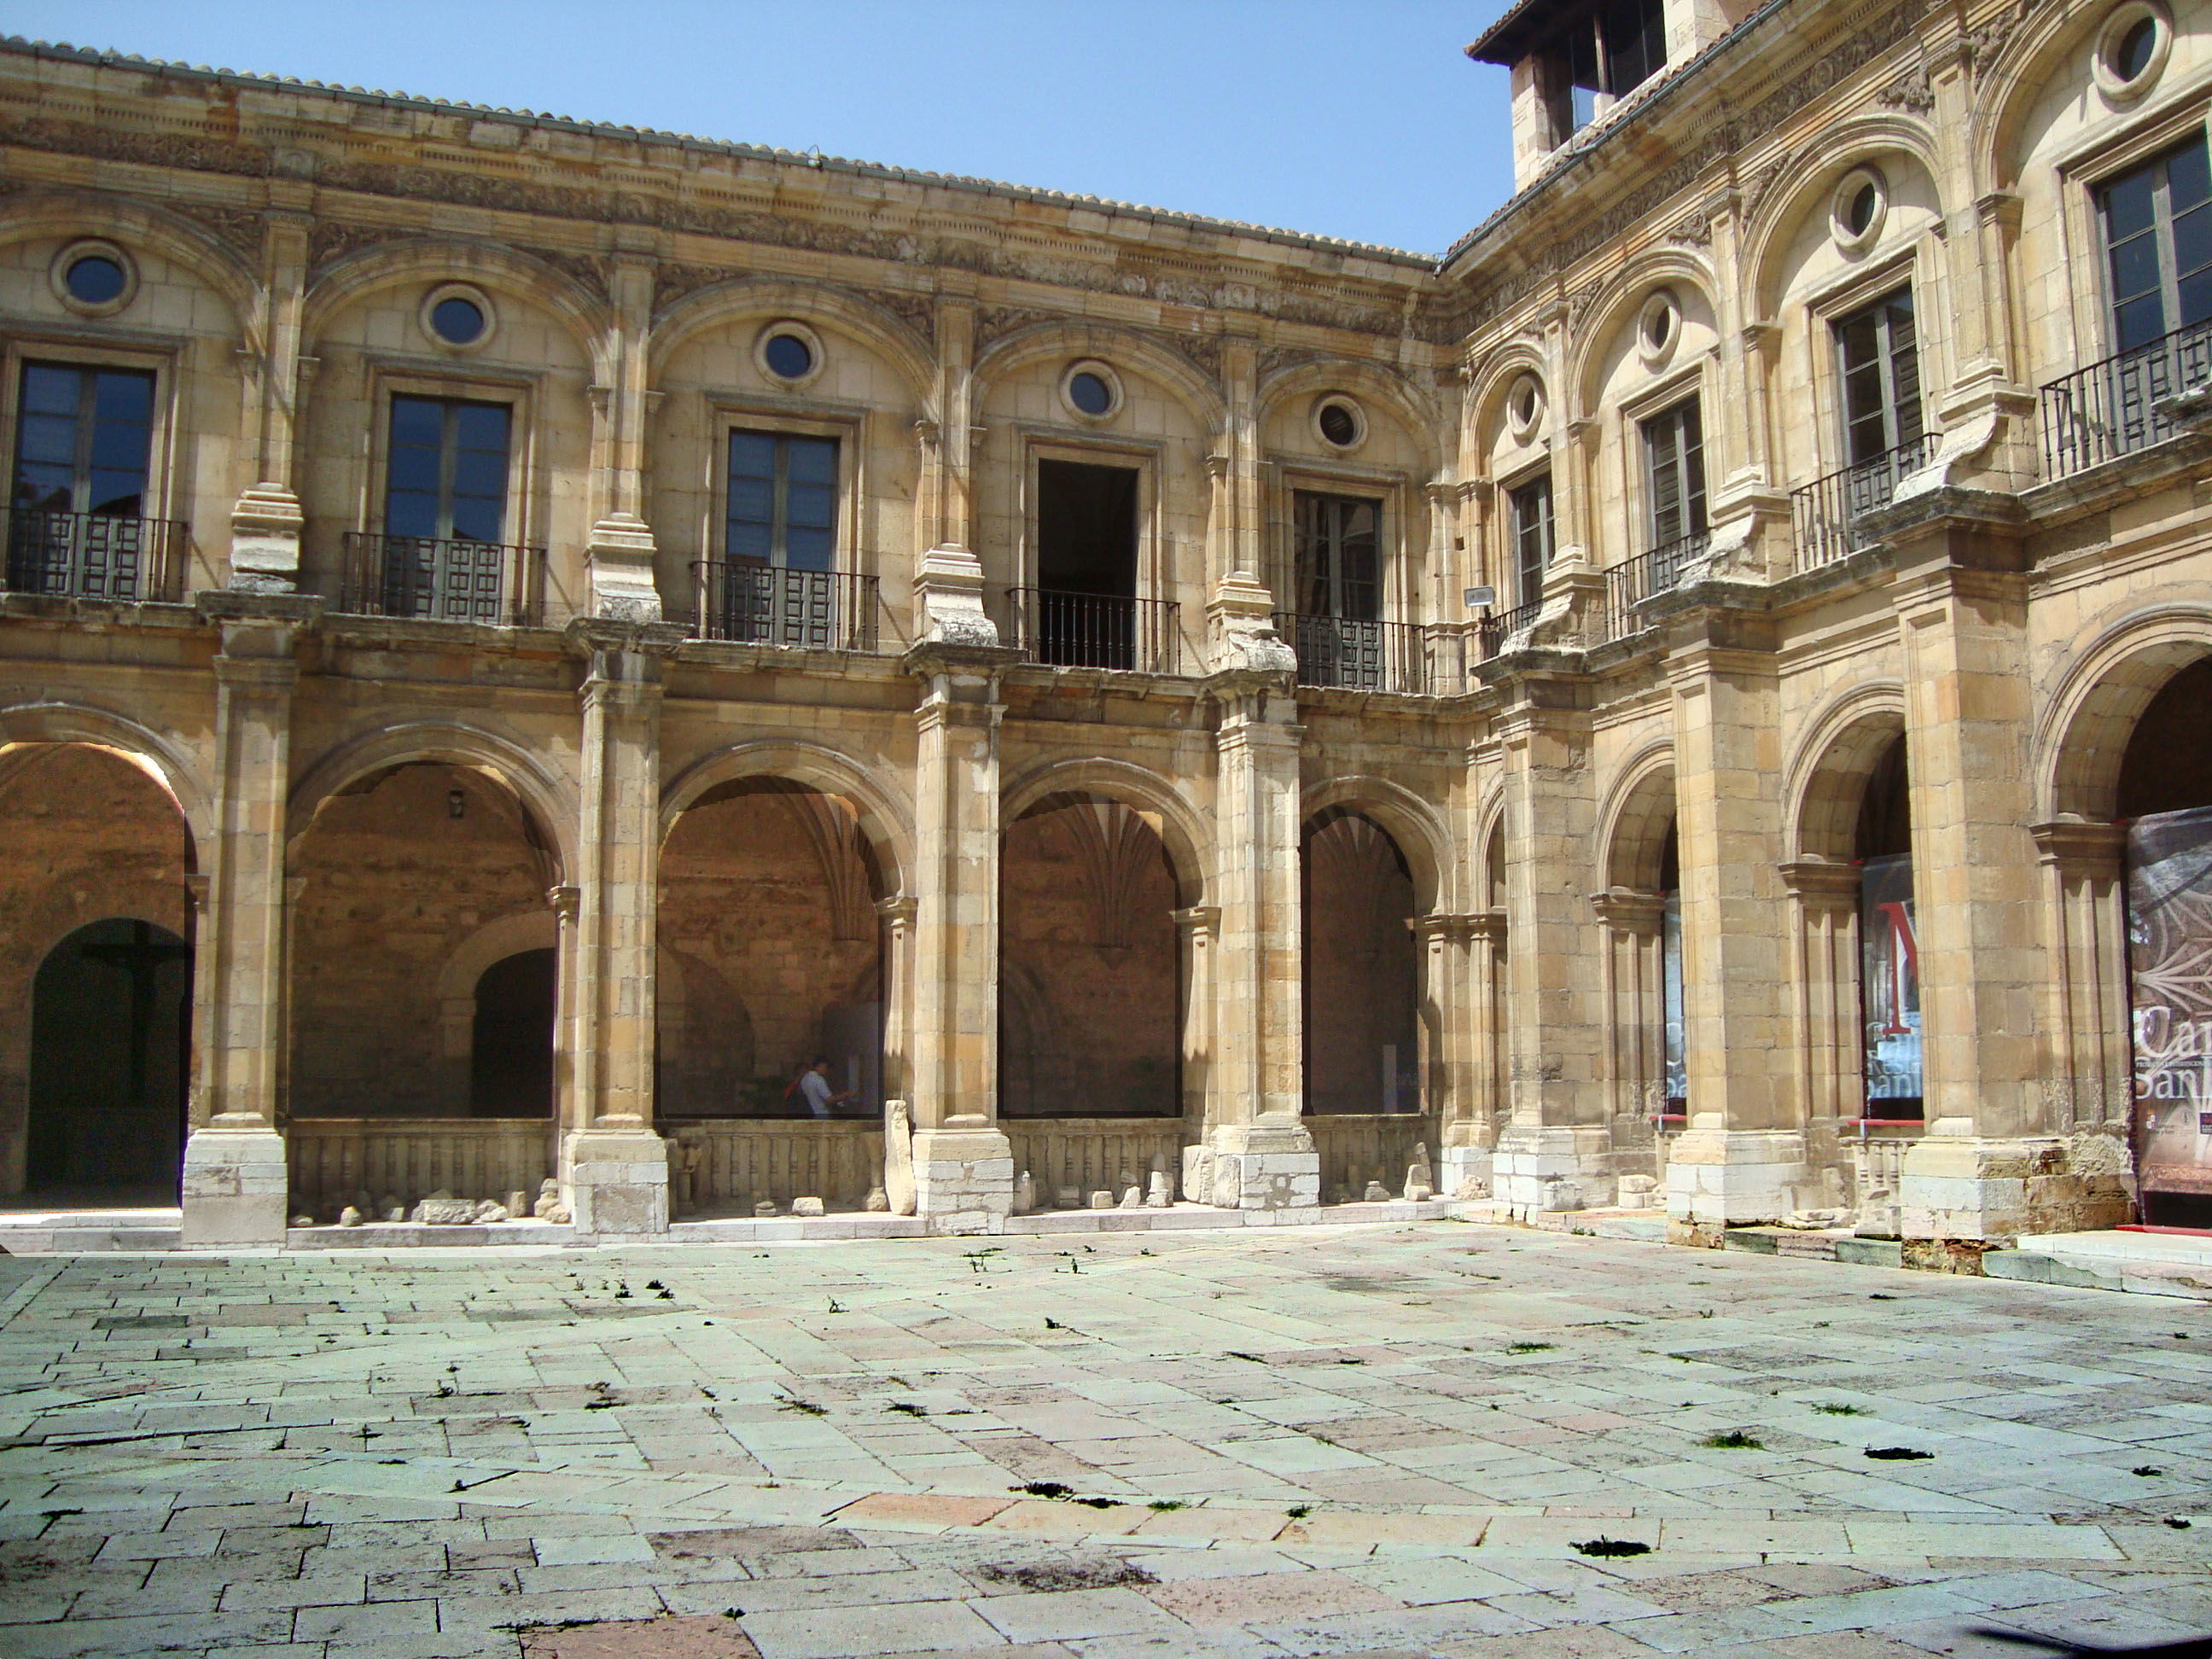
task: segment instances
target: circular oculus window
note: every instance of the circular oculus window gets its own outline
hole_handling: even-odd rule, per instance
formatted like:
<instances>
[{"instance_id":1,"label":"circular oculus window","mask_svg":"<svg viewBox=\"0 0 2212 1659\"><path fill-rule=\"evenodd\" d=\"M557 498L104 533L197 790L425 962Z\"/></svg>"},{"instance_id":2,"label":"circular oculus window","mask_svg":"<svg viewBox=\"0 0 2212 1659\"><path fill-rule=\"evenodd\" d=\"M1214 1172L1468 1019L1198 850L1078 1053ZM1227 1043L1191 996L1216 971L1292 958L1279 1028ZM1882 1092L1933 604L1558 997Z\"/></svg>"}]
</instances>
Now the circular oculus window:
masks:
<instances>
[{"instance_id":1,"label":"circular oculus window","mask_svg":"<svg viewBox=\"0 0 2212 1659\"><path fill-rule=\"evenodd\" d=\"M824 365L825 355L820 337L808 326L787 319L769 324L759 335L755 344L755 362L765 377L787 389L796 389L813 380Z\"/></svg>"},{"instance_id":2,"label":"circular oculus window","mask_svg":"<svg viewBox=\"0 0 2212 1659\"><path fill-rule=\"evenodd\" d=\"M423 330L439 346L451 351L471 350L482 347L491 338L495 327L495 313L489 298L480 290L470 285L447 283L433 289L425 299L418 319Z\"/></svg>"},{"instance_id":3,"label":"circular oculus window","mask_svg":"<svg viewBox=\"0 0 2212 1659\"><path fill-rule=\"evenodd\" d=\"M1062 379L1060 391L1063 401L1074 413L1089 420L1103 420L1115 412L1121 399L1118 380L1106 365L1094 362L1083 362L1072 365Z\"/></svg>"},{"instance_id":4,"label":"circular oculus window","mask_svg":"<svg viewBox=\"0 0 2212 1659\"><path fill-rule=\"evenodd\" d=\"M1544 399L1541 384L1535 375L1524 373L1513 385L1508 393L1505 408L1508 425L1516 439L1525 441L1534 433L1544 412Z\"/></svg>"},{"instance_id":5,"label":"circular oculus window","mask_svg":"<svg viewBox=\"0 0 2212 1659\"><path fill-rule=\"evenodd\" d=\"M1645 301L1638 317L1637 337L1638 349L1647 364L1656 367L1668 359L1678 342L1682 327L1679 301L1671 289L1662 289L1654 292Z\"/></svg>"},{"instance_id":6,"label":"circular oculus window","mask_svg":"<svg viewBox=\"0 0 2212 1659\"><path fill-rule=\"evenodd\" d=\"M1831 234L1839 249L1849 255L1864 252L1879 240L1888 205L1887 185L1881 174L1871 167L1854 167L1839 182L1831 203Z\"/></svg>"},{"instance_id":7,"label":"circular oculus window","mask_svg":"<svg viewBox=\"0 0 2212 1659\"><path fill-rule=\"evenodd\" d=\"M1367 428L1364 416L1357 404L1341 396L1325 397L1316 406L1314 417L1316 428L1324 441L1339 449L1352 449L1364 441Z\"/></svg>"},{"instance_id":8,"label":"circular oculus window","mask_svg":"<svg viewBox=\"0 0 2212 1659\"><path fill-rule=\"evenodd\" d=\"M2162 70L2171 50L2172 31L2168 21L2158 9L2141 0L2115 9L2100 32L2093 58L2093 75L2100 90L2110 99L2130 101L2147 92Z\"/></svg>"},{"instance_id":9,"label":"circular oculus window","mask_svg":"<svg viewBox=\"0 0 2212 1659\"><path fill-rule=\"evenodd\" d=\"M63 249L53 262L50 274L54 292L64 306L82 316L108 316L123 310L135 296L137 280L135 266L122 249L105 241L79 241Z\"/></svg>"}]
</instances>

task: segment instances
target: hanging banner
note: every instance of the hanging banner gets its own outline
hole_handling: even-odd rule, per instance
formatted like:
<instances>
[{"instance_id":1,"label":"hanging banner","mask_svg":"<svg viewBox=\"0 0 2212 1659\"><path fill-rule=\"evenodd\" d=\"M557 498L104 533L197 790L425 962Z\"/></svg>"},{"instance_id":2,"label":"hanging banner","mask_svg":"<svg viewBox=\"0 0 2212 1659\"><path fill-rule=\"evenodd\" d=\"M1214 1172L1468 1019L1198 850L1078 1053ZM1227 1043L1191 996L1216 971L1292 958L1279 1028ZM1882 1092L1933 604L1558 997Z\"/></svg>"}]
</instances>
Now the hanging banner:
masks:
<instances>
[{"instance_id":1,"label":"hanging banner","mask_svg":"<svg viewBox=\"0 0 2212 1659\"><path fill-rule=\"evenodd\" d=\"M1685 1115L1686 1109L1686 1077L1683 979L1681 908L1679 891L1665 895L1662 926L1663 1055L1665 1114L1673 1117Z\"/></svg>"},{"instance_id":2,"label":"hanging banner","mask_svg":"<svg viewBox=\"0 0 2212 1659\"><path fill-rule=\"evenodd\" d=\"M2134 1064L2133 1138L2146 1219L2160 1222L2159 1197L2212 1199L2212 807L2142 817L2130 823L2128 836L2128 924Z\"/></svg>"},{"instance_id":3,"label":"hanging banner","mask_svg":"<svg viewBox=\"0 0 2212 1659\"><path fill-rule=\"evenodd\" d=\"M1911 860L1899 856L1869 859L1863 863L1861 891L1862 1003L1866 1118L1912 1121L1923 1116L1922 1027Z\"/></svg>"}]
</instances>

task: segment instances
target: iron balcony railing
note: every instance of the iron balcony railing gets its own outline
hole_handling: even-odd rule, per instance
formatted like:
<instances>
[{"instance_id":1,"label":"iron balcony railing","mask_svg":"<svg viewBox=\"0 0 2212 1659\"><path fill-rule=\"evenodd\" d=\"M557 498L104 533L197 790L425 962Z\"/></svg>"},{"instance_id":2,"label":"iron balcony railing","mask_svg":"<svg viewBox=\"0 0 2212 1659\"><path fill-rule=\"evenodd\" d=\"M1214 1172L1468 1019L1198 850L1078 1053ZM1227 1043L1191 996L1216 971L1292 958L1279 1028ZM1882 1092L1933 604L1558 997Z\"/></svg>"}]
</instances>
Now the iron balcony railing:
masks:
<instances>
[{"instance_id":1,"label":"iron balcony railing","mask_svg":"<svg viewBox=\"0 0 2212 1659\"><path fill-rule=\"evenodd\" d=\"M781 568L744 561L698 561L692 563L696 607L693 619L693 634L698 638L819 650L872 653L878 649L878 579L848 572Z\"/></svg>"},{"instance_id":2,"label":"iron balcony railing","mask_svg":"<svg viewBox=\"0 0 2212 1659\"><path fill-rule=\"evenodd\" d=\"M1872 538L1855 528L1859 516L1891 502L1902 479L1925 466L1934 458L1942 434L1926 434L1869 460L1838 471L1791 492L1796 571L1805 571L1836 562L1871 544Z\"/></svg>"},{"instance_id":3,"label":"iron balcony railing","mask_svg":"<svg viewBox=\"0 0 2212 1659\"><path fill-rule=\"evenodd\" d=\"M188 544L187 527L183 522L93 514L64 513L18 507L9 510L6 559L6 587L19 592L127 601L174 601L181 597Z\"/></svg>"},{"instance_id":4,"label":"iron balcony railing","mask_svg":"<svg viewBox=\"0 0 2212 1659\"><path fill-rule=\"evenodd\" d=\"M1606 571L1606 594L1600 632L1601 641L1614 641L1637 630L1641 623L1635 608L1646 599L1674 588L1686 570L1703 558L1710 542L1710 532L1700 532L1662 544Z\"/></svg>"},{"instance_id":5,"label":"iron balcony railing","mask_svg":"<svg viewBox=\"0 0 2212 1659\"><path fill-rule=\"evenodd\" d=\"M1297 661L1297 683L1309 686L1420 695L1432 689L1425 634L1417 624L1279 612L1275 618L1276 629L1291 643Z\"/></svg>"},{"instance_id":6,"label":"iron balcony railing","mask_svg":"<svg viewBox=\"0 0 2212 1659\"><path fill-rule=\"evenodd\" d=\"M2169 401L2178 394L2206 389L2212 380L2212 321L2196 324L2046 384L2039 392L2045 476L2053 481L2163 441L2179 429Z\"/></svg>"},{"instance_id":7,"label":"iron balcony railing","mask_svg":"<svg viewBox=\"0 0 2212 1659\"><path fill-rule=\"evenodd\" d=\"M1499 654L1510 637L1531 623L1540 611L1543 601L1540 599L1504 611L1486 612L1476 623L1480 660L1488 661Z\"/></svg>"},{"instance_id":8,"label":"iron balcony railing","mask_svg":"<svg viewBox=\"0 0 2212 1659\"><path fill-rule=\"evenodd\" d=\"M538 626L543 619L544 548L496 544L463 539L347 532L337 609L348 613L404 618L458 621L513 627Z\"/></svg>"},{"instance_id":9,"label":"iron balcony railing","mask_svg":"<svg viewBox=\"0 0 2212 1659\"><path fill-rule=\"evenodd\" d=\"M1159 675L1181 672L1180 607L1177 602L1030 588L1006 590L1012 643L1032 661L1054 665L1139 671Z\"/></svg>"}]
</instances>

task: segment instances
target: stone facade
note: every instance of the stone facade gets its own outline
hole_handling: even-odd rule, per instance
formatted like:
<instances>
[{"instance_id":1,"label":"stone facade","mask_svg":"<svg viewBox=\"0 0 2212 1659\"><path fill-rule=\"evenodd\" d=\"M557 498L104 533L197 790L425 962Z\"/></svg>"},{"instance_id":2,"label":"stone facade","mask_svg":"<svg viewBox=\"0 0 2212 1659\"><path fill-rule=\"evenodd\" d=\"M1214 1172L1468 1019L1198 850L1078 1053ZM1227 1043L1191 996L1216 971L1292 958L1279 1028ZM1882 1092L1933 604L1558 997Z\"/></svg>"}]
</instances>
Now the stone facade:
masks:
<instances>
[{"instance_id":1,"label":"stone facade","mask_svg":"<svg viewBox=\"0 0 2212 1659\"><path fill-rule=\"evenodd\" d=\"M1916 1240L1976 1242L2125 1221L2135 1206L2120 865L2130 738L2162 686L2212 653L2211 448L2185 363L2152 414L2081 414L2118 394L2100 191L2204 131L2212 7L1791 3L1751 11L1666 0L1663 70L1566 131L1554 58L1579 13L1530 0L1479 48L1515 66L1516 198L1442 259L1080 198L622 129L13 44L0 50L0 435L25 456L35 368L149 387L142 532L16 512L0 615L0 813L18 831L0 920L0 1188L27 1181L36 965L84 921L140 918L194 947L185 1237L207 1246L280 1241L300 1146L341 1147L290 1192L416 1203L438 1187L548 1175L586 1233L655 1232L680 1205L883 1201L950 1231L1002 1228L1018 1178L1177 1182L1185 1202L1298 1213L1427 1161L1444 1190L1530 1213L1603 1206L1659 1182L1680 1238L1822 1210ZM1869 1106L1860 912L1869 790L1902 742L1923 1074L1917 1118ZM1917 330L1911 429L1869 460L1837 331L1901 302ZM549 1120L460 1133L485 1054L537 1018L550 1032ZM871 1122L799 1122L785 1085L817 1050ZM492 971L533 951L554 954L536 1014Z\"/></svg>"}]
</instances>

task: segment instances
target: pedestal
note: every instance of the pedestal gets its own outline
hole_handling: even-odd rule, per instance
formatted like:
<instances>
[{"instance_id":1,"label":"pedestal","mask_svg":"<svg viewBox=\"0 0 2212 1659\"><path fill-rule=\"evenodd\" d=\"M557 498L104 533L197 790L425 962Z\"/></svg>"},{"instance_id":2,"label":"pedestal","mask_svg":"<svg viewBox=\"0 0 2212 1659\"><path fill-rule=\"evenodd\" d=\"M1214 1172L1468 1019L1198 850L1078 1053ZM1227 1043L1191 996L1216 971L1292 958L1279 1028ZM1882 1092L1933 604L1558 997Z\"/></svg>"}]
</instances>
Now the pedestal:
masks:
<instances>
[{"instance_id":1,"label":"pedestal","mask_svg":"<svg viewBox=\"0 0 2212 1659\"><path fill-rule=\"evenodd\" d=\"M635 1129L594 1128L569 1133L563 1146L564 1181L574 1225L579 1235L626 1236L665 1233L669 1224L667 1144L653 1131L641 1127Z\"/></svg>"},{"instance_id":2,"label":"pedestal","mask_svg":"<svg viewBox=\"0 0 2212 1659\"><path fill-rule=\"evenodd\" d=\"M1440 1196L1472 1200L1494 1194L1494 1155L1491 1149L1475 1145L1446 1145L1441 1148L1437 1172L1437 1189Z\"/></svg>"},{"instance_id":3,"label":"pedestal","mask_svg":"<svg viewBox=\"0 0 2212 1659\"><path fill-rule=\"evenodd\" d=\"M1802 1133L1785 1130L1726 1130L1694 1127L1680 1135L1668 1152L1666 1174L1669 1242L1717 1247L1727 1226L1775 1223L1802 1206L1799 1188L1809 1186L1812 1178Z\"/></svg>"},{"instance_id":4,"label":"pedestal","mask_svg":"<svg viewBox=\"0 0 2212 1659\"><path fill-rule=\"evenodd\" d=\"M1612 1136L1604 1126L1517 1126L1505 1127L1491 1158L1492 1193L1514 1218L1527 1220L1539 1214L1583 1209L1609 1203L1613 1196L1615 1178L1607 1164Z\"/></svg>"},{"instance_id":5,"label":"pedestal","mask_svg":"<svg viewBox=\"0 0 2212 1659\"><path fill-rule=\"evenodd\" d=\"M280 1248L285 1241L289 1175L285 1141L281 1134L264 1125L247 1128L200 1127L190 1135L184 1156L181 1186L181 1247L187 1249L220 1249L243 1247Z\"/></svg>"},{"instance_id":6,"label":"pedestal","mask_svg":"<svg viewBox=\"0 0 2212 1659\"><path fill-rule=\"evenodd\" d=\"M2092 1132L2065 1137L1992 1138L1932 1135L1916 1142L1905 1154L1899 1195L1899 1229L1906 1240L2004 1242L2027 1234L2105 1230L2131 1219L2134 1198L2126 1144L2117 1135Z\"/></svg>"},{"instance_id":7,"label":"pedestal","mask_svg":"<svg viewBox=\"0 0 2212 1659\"><path fill-rule=\"evenodd\" d=\"M1012 1206L1015 1173L1011 1143L995 1125L979 1118L965 1123L957 1117L942 1127L917 1130L913 1138L913 1172L916 1212L932 1235L1000 1234Z\"/></svg>"},{"instance_id":8,"label":"pedestal","mask_svg":"<svg viewBox=\"0 0 2212 1659\"><path fill-rule=\"evenodd\" d=\"M1319 1209L1321 1181L1320 1159L1310 1133L1297 1118L1264 1113L1249 1123L1222 1125L1212 1131L1205 1154L1186 1174L1185 1194L1224 1208L1271 1211Z\"/></svg>"}]
</instances>

